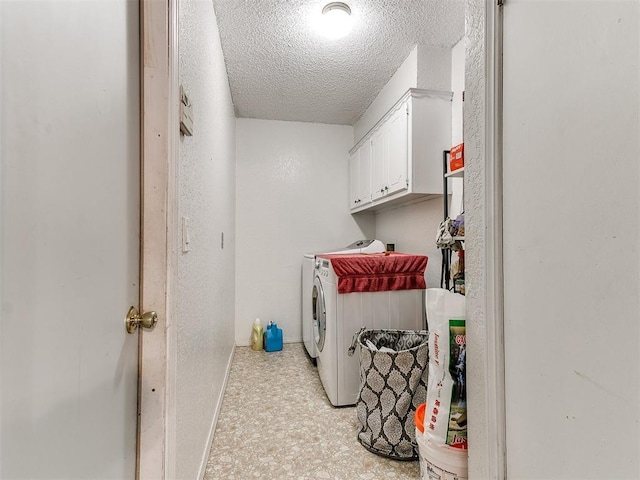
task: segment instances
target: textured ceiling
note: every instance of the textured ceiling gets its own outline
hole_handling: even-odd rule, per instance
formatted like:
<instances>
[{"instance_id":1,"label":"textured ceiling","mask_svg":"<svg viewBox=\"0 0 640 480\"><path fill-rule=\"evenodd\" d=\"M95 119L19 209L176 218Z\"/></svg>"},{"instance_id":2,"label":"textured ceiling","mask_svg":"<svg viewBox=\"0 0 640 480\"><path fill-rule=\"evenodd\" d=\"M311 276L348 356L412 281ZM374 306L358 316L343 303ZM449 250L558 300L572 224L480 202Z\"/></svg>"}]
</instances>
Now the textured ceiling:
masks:
<instances>
[{"instance_id":1,"label":"textured ceiling","mask_svg":"<svg viewBox=\"0 0 640 480\"><path fill-rule=\"evenodd\" d=\"M320 36L311 25L328 0L213 0L234 103L239 117L313 122L350 125L356 122L416 44L436 46L452 46L464 35L464 0L345 0L352 10L353 30L348 36L337 40L329 40Z\"/></svg>"}]
</instances>

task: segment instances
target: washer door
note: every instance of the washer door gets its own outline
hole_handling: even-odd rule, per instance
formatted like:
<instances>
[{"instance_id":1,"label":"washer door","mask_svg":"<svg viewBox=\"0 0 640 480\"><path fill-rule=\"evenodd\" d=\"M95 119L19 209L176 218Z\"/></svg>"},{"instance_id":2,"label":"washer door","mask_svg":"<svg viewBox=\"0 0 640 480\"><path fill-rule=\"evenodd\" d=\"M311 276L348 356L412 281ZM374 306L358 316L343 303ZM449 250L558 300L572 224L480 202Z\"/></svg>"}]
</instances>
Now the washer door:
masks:
<instances>
[{"instance_id":1,"label":"washer door","mask_svg":"<svg viewBox=\"0 0 640 480\"><path fill-rule=\"evenodd\" d=\"M325 340L326 328L326 313L325 300L322 286L319 277L315 276L312 294L313 317L314 329L314 340L320 353L323 349Z\"/></svg>"}]
</instances>

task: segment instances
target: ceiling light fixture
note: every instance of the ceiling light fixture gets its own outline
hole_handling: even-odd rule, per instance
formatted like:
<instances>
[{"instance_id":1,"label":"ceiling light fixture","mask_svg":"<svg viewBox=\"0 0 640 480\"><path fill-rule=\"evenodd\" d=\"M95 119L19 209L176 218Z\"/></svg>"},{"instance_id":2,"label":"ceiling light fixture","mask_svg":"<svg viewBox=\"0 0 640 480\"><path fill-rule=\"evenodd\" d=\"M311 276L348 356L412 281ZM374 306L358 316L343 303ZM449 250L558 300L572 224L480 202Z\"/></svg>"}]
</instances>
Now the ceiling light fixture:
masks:
<instances>
[{"instance_id":1,"label":"ceiling light fixture","mask_svg":"<svg viewBox=\"0 0 640 480\"><path fill-rule=\"evenodd\" d=\"M346 36L351 30L352 25L351 16L351 9L346 3L340 2L331 2L322 9L322 14L319 20L318 25L321 34L330 39L337 39Z\"/></svg>"}]
</instances>

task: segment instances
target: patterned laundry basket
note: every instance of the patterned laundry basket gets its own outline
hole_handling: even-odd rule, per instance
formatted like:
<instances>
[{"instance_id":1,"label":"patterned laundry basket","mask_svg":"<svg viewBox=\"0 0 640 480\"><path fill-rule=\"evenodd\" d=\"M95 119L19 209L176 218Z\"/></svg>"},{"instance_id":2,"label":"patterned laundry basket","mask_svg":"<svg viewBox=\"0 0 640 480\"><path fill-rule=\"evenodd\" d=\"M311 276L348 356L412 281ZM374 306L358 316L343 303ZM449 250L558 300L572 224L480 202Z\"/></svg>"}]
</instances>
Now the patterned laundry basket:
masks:
<instances>
[{"instance_id":1,"label":"patterned laundry basket","mask_svg":"<svg viewBox=\"0 0 640 480\"><path fill-rule=\"evenodd\" d=\"M426 395L428 376L428 331L392 330L361 330L352 343L351 355L355 349L356 341L360 348L360 387L356 405L358 428L358 440L367 449L379 455L399 460L418 460L418 447L415 436L414 414L417 407L426 401ZM394 351L380 351L384 346Z\"/></svg>"}]
</instances>

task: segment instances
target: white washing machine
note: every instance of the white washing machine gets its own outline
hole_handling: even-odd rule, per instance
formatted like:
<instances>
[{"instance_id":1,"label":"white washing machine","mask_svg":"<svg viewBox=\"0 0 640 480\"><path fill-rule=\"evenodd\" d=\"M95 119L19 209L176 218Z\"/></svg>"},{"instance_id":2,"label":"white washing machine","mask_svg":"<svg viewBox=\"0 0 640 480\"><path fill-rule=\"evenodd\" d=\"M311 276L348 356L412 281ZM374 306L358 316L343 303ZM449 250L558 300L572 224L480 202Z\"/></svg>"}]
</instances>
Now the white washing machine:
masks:
<instances>
[{"instance_id":1,"label":"white washing machine","mask_svg":"<svg viewBox=\"0 0 640 480\"><path fill-rule=\"evenodd\" d=\"M311 253L303 255L302 278L302 324L303 342L308 353L312 359L316 359L317 355L316 343L314 337L314 317L315 303L317 296L314 292L313 286L315 274L315 255L321 253ZM320 252L323 254L343 254L366 253L381 253L385 251L385 245L379 240L368 239L364 240L359 240L342 249L326 252Z\"/></svg>"},{"instance_id":2,"label":"white washing machine","mask_svg":"<svg viewBox=\"0 0 640 480\"><path fill-rule=\"evenodd\" d=\"M338 279L329 259L317 258L316 263L313 293L316 297L315 309L316 323L314 335L318 352L317 365L321 381L330 402L335 406L343 406L355 404L359 388L359 353L357 349L353 356L349 356L347 352L351 344L353 336L362 326L373 329L398 329L421 330L425 328L423 318L423 289L409 290L338 294L337 283Z\"/></svg>"}]
</instances>

